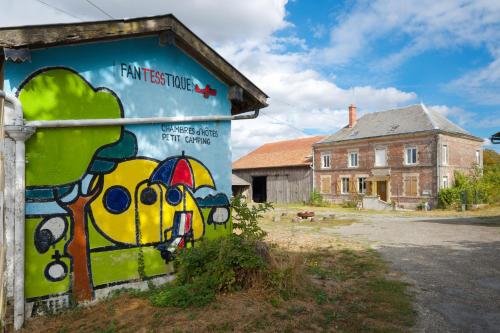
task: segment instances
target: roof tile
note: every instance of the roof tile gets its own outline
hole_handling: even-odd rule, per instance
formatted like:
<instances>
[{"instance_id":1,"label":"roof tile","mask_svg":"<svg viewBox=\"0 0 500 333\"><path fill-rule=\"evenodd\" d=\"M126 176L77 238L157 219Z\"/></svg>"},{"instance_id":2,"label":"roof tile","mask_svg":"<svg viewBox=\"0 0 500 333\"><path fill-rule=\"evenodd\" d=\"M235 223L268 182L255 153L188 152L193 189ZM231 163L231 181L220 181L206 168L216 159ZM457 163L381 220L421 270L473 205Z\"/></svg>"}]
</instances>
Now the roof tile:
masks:
<instances>
[{"instance_id":1,"label":"roof tile","mask_svg":"<svg viewBox=\"0 0 500 333\"><path fill-rule=\"evenodd\" d=\"M270 168L274 167L293 166L302 166L311 164L312 146L313 144L327 137L325 136L314 136L312 137L303 138L292 140L282 141L265 144L248 154L233 162L233 170L238 169Z\"/></svg>"}]
</instances>

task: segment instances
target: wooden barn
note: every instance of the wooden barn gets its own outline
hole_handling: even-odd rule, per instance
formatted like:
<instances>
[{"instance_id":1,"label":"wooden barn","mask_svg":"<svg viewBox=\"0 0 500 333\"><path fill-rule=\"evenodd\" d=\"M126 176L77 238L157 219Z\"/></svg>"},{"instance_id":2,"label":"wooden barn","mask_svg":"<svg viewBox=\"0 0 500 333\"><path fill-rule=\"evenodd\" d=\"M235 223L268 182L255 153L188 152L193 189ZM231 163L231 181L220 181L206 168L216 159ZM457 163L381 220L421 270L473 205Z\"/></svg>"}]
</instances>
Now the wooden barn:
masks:
<instances>
[{"instance_id":1,"label":"wooden barn","mask_svg":"<svg viewBox=\"0 0 500 333\"><path fill-rule=\"evenodd\" d=\"M237 160L233 163L233 174L250 183L250 187L248 191L248 198L255 202L291 203L308 201L312 190L312 145L317 142L325 138L324 136L314 136L299 139L267 143Z\"/></svg>"}]
</instances>

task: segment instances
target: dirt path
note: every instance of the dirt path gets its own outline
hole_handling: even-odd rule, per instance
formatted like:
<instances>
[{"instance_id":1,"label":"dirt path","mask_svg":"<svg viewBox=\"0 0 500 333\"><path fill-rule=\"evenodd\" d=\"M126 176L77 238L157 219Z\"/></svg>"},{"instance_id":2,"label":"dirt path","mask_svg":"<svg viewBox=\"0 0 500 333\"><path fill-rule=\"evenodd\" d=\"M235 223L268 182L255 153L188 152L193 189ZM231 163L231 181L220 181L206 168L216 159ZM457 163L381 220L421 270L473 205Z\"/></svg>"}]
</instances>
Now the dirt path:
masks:
<instances>
[{"instance_id":1,"label":"dirt path","mask_svg":"<svg viewBox=\"0 0 500 333\"><path fill-rule=\"evenodd\" d=\"M500 328L500 217L476 218L412 218L369 215L357 216L365 222L330 229L329 232L358 240L365 240L371 242L391 264L392 269L403 273L404 278L415 286L418 317L415 332L499 332Z\"/></svg>"}]
</instances>

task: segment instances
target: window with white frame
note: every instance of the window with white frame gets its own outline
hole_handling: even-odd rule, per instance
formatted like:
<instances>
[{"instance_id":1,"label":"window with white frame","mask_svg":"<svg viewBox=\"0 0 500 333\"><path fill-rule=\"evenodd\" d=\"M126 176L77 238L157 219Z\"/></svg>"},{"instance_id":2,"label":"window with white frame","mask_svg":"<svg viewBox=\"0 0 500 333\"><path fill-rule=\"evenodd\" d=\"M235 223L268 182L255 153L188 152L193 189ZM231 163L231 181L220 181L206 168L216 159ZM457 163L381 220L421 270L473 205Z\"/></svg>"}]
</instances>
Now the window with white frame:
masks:
<instances>
[{"instance_id":1,"label":"window with white frame","mask_svg":"<svg viewBox=\"0 0 500 333\"><path fill-rule=\"evenodd\" d=\"M442 188L446 189L447 188L449 187L449 183L448 176L443 176L442 179Z\"/></svg>"},{"instance_id":2,"label":"window with white frame","mask_svg":"<svg viewBox=\"0 0 500 333\"><path fill-rule=\"evenodd\" d=\"M417 163L417 148L415 147L408 147L406 148L405 159L405 164L410 165L418 164Z\"/></svg>"},{"instance_id":3,"label":"window with white frame","mask_svg":"<svg viewBox=\"0 0 500 333\"><path fill-rule=\"evenodd\" d=\"M350 178L348 177L342 177L341 180L341 194L348 194L349 192L349 188Z\"/></svg>"},{"instance_id":4,"label":"window with white frame","mask_svg":"<svg viewBox=\"0 0 500 333\"><path fill-rule=\"evenodd\" d=\"M352 151L348 152L348 167L358 167L358 152L356 151Z\"/></svg>"},{"instance_id":5,"label":"window with white frame","mask_svg":"<svg viewBox=\"0 0 500 333\"><path fill-rule=\"evenodd\" d=\"M480 151L478 150L477 149L475 153L476 159L476 164L480 165Z\"/></svg>"},{"instance_id":6,"label":"window with white frame","mask_svg":"<svg viewBox=\"0 0 500 333\"><path fill-rule=\"evenodd\" d=\"M322 153L321 156L321 168L323 169L327 169L331 167L331 154L329 153Z\"/></svg>"},{"instance_id":7,"label":"window with white frame","mask_svg":"<svg viewBox=\"0 0 500 333\"><path fill-rule=\"evenodd\" d=\"M366 192L366 185L367 187L366 177L358 177L358 193L365 194Z\"/></svg>"},{"instance_id":8,"label":"window with white frame","mask_svg":"<svg viewBox=\"0 0 500 333\"><path fill-rule=\"evenodd\" d=\"M442 163L443 165L447 165L448 163L448 145L443 145L442 148Z\"/></svg>"},{"instance_id":9,"label":"window with white frame","mask_svg":"<svg viewBox=\"0 0 500 333\"><path fill-rule=\"evenodd\" d=\"M387 161L386 156L386 149L384 148L376 148L375 151L375 166L386 166Z\"/></svg>"}]
</instances>

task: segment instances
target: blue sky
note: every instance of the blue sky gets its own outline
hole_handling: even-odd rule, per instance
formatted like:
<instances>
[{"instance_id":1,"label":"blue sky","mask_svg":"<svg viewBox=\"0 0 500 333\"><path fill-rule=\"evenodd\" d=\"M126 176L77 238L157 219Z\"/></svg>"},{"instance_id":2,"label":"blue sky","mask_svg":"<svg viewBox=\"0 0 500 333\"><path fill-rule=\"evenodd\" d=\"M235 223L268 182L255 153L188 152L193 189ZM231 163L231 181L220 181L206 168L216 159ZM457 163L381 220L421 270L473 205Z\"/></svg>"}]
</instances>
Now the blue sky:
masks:
<instances>
[{"instance_id":1,"label":"blue sky","mask_svg":"<svg viewBox=\"0 0 500 333\"><path fill-rule=\"evenodd\" d=\"M411 1L389 0L357 1L295 0L257 0L242 2L230 0L188 0L178 1L142 0L140 9L133 0L91 0L92 5L86 0L6 0L6 5L0 15L0 26L83 21L154 15L173 13L266 92L270 96L269 105L257 120L234 122L232 131L234 159L266 142L317 134L334 132L347 123L347 105L355 103L360 114L423 102L429 107L437 110L476 136L487 138L500 129L500 1L468 0L427 0ZM487 143L485 147L500 149Z\"/></svg>"}]
</instances>

